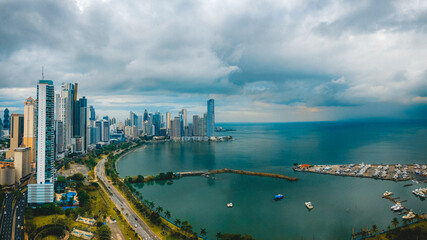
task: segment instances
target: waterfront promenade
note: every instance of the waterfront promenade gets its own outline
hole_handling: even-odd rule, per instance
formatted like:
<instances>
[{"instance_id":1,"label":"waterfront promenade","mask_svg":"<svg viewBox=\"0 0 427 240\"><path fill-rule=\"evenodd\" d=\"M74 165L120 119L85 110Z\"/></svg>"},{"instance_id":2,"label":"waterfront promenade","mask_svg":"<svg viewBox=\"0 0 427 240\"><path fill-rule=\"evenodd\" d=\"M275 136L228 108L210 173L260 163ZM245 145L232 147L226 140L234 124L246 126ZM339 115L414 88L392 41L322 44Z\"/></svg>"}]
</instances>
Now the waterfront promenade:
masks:
<instances>
[{"instance_id":1,"label":"waterfront promenade","mask_svg":"<svg viewBox=\"0 0 427 240\"><path fill-rule=\"evenodd\" d=\"M102 181L107 188L106 190L111 194L107 194L115 205L118 210L120 210L123 215L129 223L135 230L140 237L144 240L161 240L148 226L139 216L132 208L128 202L125 198L111 183L107 178L105 174L105 167L106 157L97 164L96 169L96 176L98 181Z\"/></svg>"}]
</instances>

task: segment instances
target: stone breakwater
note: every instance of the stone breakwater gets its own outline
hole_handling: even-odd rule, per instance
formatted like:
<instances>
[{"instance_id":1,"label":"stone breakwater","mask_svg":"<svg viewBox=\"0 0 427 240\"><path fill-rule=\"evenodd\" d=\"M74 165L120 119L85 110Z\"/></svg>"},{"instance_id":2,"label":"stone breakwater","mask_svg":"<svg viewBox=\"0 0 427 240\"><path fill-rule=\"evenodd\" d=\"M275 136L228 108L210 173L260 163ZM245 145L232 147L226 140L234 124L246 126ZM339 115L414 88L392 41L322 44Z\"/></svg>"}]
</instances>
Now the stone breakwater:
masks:
<instances>
[{"instance_id":1,"label":"stone breakwater","mask_svg":"<svg viewBox=\"0 0 427 240\"><path fill-rule=\"evenodd\" d=\"M245 175L258 176L275 178L284 179L288 181L298 181L298 178L294 177L290 177L285 175L279 174L269 173L255 172L240 170L236 170L225 168L223 169L216 170L202 171L181 172L179 172L175 174L179 177L188 176L202 176L202 175L206 176L210 174L216 174L229 173Z\"/></svg>"}]
</instances>

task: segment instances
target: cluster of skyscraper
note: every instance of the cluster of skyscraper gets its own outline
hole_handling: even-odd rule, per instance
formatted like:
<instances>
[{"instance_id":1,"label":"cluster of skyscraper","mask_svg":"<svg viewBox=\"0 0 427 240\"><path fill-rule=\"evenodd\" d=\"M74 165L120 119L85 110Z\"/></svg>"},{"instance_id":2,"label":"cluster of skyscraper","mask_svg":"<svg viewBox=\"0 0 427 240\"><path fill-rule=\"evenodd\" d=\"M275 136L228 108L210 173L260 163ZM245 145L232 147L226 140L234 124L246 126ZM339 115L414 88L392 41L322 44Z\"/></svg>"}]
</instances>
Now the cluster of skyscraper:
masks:
<instances>
[{"instance_id":1,"label":"cluster of skyscraper","mask_svg":"<svg viewBox=\"0 0 427 240\"><path fill-rule=\"evenodd\" d=\"M187 109L183 109L172 119L170 112L166 112L166 115L162 115L159 111L153 114L145 110L143 115L138 115L131 111L129 119L126 119L124 125L120 122L117 128L119 129L123 129L127 137L136 138L143 135L150 136L159 136L170 137L171 139L176 141L189 139L200 140L208 140L213 137L215 137L215 122L214 99L207 100L207 112L202 115L204 116L193 115L192 119L192 123L189 123L187 113Z\"/></svg>"},{"instance_id":2,"label":"cluster of skyscraper","mask_svg":"<svg viewBox=\"0 0 427 240\"><path fill-rule=\"evenodd\" d=\"M30 96L25 103L25 107L24 111L27 118L24 117L24 142L33 149L36 149L36 184L29 184L28 191L28 203L46 203L53 202L54 190L54 162L56 158L73 153L83 153L100 142L109 142L110 138L110 122L108 119L96 120L94 106L87 106L87 100L84 96L78 100L77 96L78 84L62 83L61 92L55 95L54 86L52 80L39 80L37 87L37 99L35 102Z\"/></svg>"}]
</instances>

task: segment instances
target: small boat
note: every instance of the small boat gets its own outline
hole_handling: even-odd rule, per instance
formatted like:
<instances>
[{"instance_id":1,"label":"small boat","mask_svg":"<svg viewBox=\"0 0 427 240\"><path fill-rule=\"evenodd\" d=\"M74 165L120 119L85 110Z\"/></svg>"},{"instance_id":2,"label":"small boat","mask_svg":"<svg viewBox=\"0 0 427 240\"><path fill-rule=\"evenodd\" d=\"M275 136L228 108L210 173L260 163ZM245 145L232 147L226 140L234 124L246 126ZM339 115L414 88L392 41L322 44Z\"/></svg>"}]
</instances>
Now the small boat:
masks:
<instances>
[{"instance_id":1,"label":"small boat","mask_svg":"<svg viewBox=\"0 0 427 240\"><path fill-rule=\"evenodd\" d=\"M412 186L414 184L405 184L404 187Z\"/></svg>"},{"instance_id":2,"label":"small boat","mask_svg":"<svg viewBox=\"0 0 427 240\"><path fill-rule=\"evenodd\" d=\"M388 191L386 191L383 195L383 197L387 197L393 195L393 193Z\"/></svg>"},{"instance_id":3,"label":"small boat","mask_svg":"<svg viewBox=\"0 0 427 240\"><path fill-rule=\"evenodd\" d=\"M227 207L230 208L234 207L233 206L233 203L229 202L231 203L227 203Z\"/></svg>"},{"instance_id":4,"label":"small boat","mask_svg":"<svg viewBox=\"0 0 427 240\"><path fill-rule=\"evenodd\" d=\"M312 202L305 202L305 206L310 210L314 208L313 207L311 203Z\"/></svg>"},{"instance_id":5,"label":"small boat","mask_svg":"<svg viewBox=\"0 0 427 240\"><path fill-rule=\"evenodd\" d=\"M275 201L283 199L285 197L281 194L278 194L274 196L274 199Z\"/></svg>"}]
</instances>

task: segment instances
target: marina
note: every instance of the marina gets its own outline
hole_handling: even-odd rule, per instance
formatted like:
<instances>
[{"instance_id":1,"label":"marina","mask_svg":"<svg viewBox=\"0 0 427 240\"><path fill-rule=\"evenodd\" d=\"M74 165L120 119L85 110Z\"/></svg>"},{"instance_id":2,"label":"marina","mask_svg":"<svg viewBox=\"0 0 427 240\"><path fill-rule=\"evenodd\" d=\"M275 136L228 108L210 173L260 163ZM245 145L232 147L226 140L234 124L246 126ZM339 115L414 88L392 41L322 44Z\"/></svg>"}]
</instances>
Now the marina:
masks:
<instances>
[{"instance_id":1,"label":"marina","mask_svg":"<svg viewBox=\"0 0 427 240\"><path fill-rule=\"evenodd\" d=\"M316 165L302 164L294 166L293 170L299 172L304 172L325 174L341 176L359 177L366 178L371 178L383 180L400 181L404 181L413 180L419 182L427 182L427 165L413 164L404 165L400 164L368 164L362 163L360 164L320 165ZM404 186L410 186L413 184L407 184Z\"/></svg>"}]
</instances>

